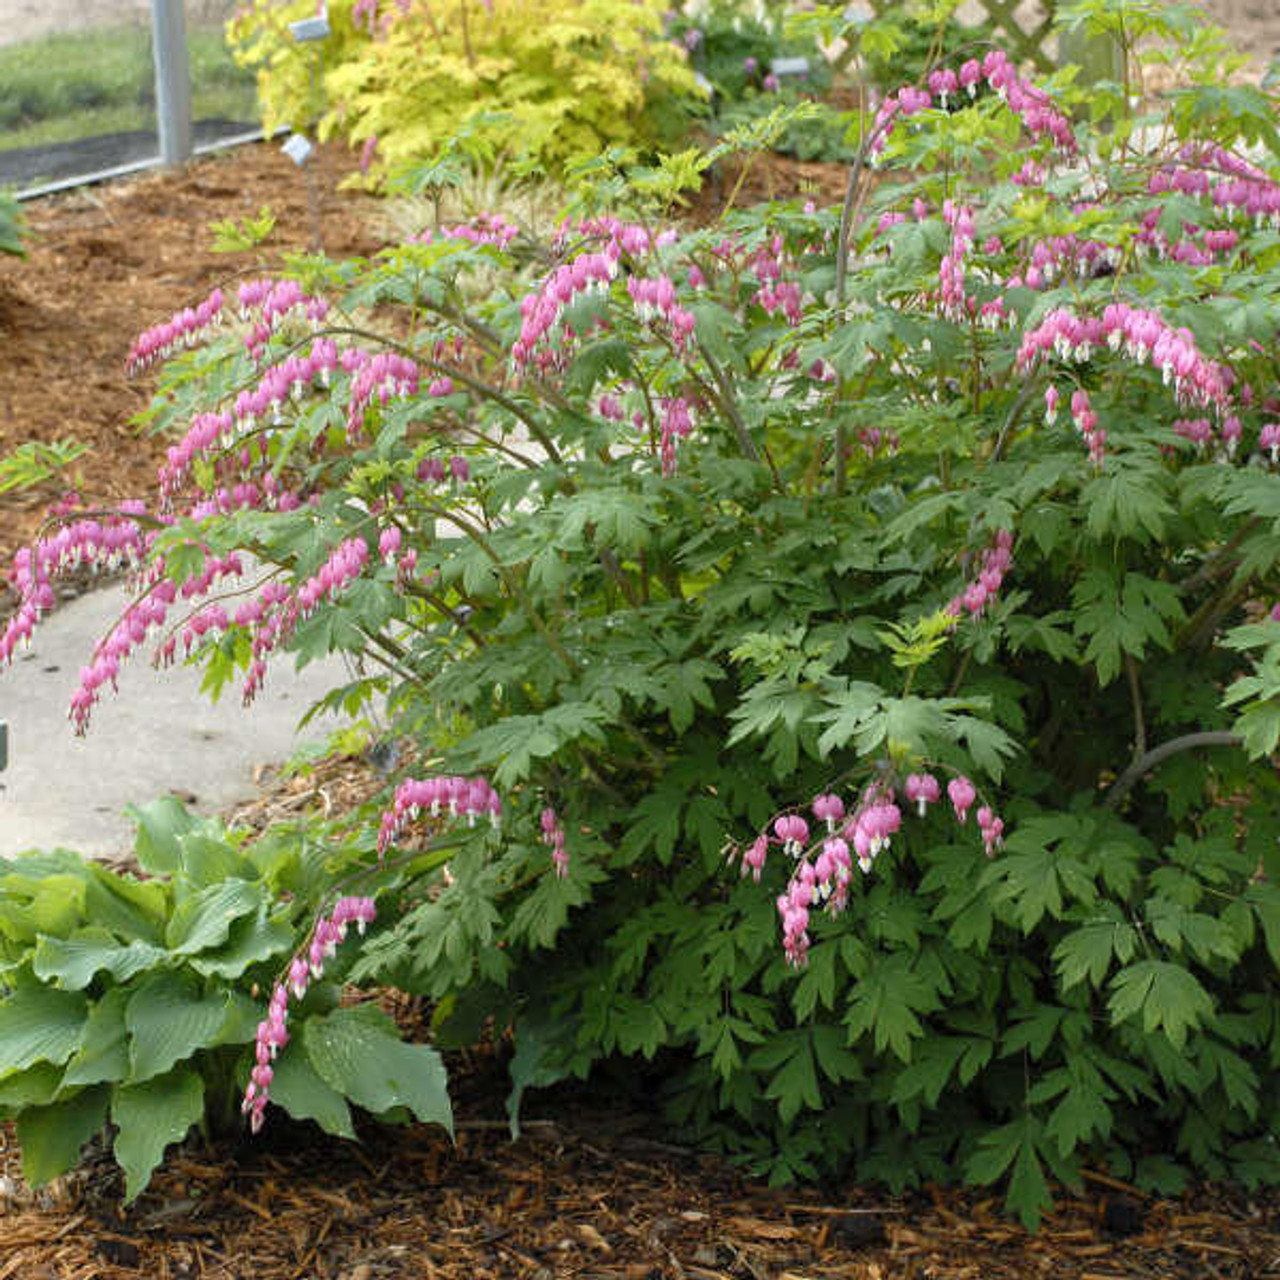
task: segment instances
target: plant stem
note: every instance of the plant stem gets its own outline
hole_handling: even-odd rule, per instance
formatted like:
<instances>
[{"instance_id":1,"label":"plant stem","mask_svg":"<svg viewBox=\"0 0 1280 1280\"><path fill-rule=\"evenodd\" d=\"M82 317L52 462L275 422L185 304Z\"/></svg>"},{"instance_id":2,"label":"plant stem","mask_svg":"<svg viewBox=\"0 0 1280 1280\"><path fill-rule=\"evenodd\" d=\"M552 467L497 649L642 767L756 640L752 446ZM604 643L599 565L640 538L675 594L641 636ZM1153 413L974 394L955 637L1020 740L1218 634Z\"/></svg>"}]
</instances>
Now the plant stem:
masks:
<instances>
[{"instance_id":1,"label":"plant stem","mask_svg":"<svg viewBox=\"0 0 1280 1280\"><path fill-rule=\"evenodd\" d=\"M1125 668L1132 700L1135 730L1135 737L1133 758L1134 762L1141 760L1147 753L1147 743L1145 722L1139 676L1136 663L1131 653L1125 652Z\"/></svg>"},{"instance_id":2,"label":"plant stem","mask_svg":"<svg viewBox=\"0 0 1280 1280\"><path fill-rule=\"evenodd\" d=\"M1243 739L1236 733L1229 731L1203 731L1186 734L1170 740L1148 751L1140 758L1134 761L1108 790L1104 800L1104 808L1115 809L1139 780L1165 760L1177 754L1202 747L1220 746L1237 747L1243 745Z\"/></svg>"}]
</instances>

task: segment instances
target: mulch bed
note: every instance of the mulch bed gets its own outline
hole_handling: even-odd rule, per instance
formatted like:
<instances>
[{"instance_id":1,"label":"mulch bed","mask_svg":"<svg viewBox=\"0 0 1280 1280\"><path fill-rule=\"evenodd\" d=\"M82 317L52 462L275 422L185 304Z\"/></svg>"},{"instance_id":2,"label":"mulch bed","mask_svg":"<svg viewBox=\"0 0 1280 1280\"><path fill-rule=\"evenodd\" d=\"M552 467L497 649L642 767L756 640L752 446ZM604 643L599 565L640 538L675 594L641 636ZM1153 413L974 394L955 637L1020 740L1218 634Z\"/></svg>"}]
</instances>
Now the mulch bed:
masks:
<instances>
[{"instance_id":1,"label":"mulch bed","mask_svg":"<svg viewBox=\"0 0 1280 1280\"><path fill-rule=\"evenodd\" d=\"M203 299L215 285L232 286L287 251L311 250L316 229L308 204L306 178L274 144L261 144L202 159L177 172L154 172L25 204L30 233L27 260L0 258L0 457L22 443L73 438L91 449L70 473L87 499L102 504L153 494L157 469L169 441L139 433L129 419L148 404L154 380L129 380L123 366L133 339L146 328ZM334 190L339 177L351 170L350 155L338 147L325 147L308 164L320 196L319 230L324 248L333 258L371 254L386 242L376 231L375 201L361 194ZM8 566L14 551L31 539L57 489L45 489L0 495L0 566ZM253 216L266 204L277 215L277 228L260 253L214 253L211 223Z\"/></svg>"},{"instance_id":2,"label":"mulch bed","mask_svg":"<svg viewBox=\"0 0 1280 1280\"><path fill-rule=\"evenodd\" d=\"M718 1158L653 1140L651 1117L602 1109L598 1100L559 1090L539 1100L557 1106L557 1118L526 1119L522 1137L513 1143L501 1117L501 1084L492 1059L452 1064L458 1117L456 1142L435 1128L367 1129L360 1144L325 1138L310 1126L290 1125L276 1112L258 1140L174 1152L148 1189L128 1210L122 1207L118 1174L103 1155L43 1200L0 1212L0 1280L311 1280L487 1280L835 1280L1124 1280L1263 1279L1280 1275L1280 1199L1206 1190L1184 1201L1151 1199L1098 1173L1086 1179L1086 1195L1066 1199L1034 1237L1001 1216L998 1201L935 1190L898 1198L851 1186L817 1193L748 1183Z\"/></svg>"},{"instance_id":3,"label":"mulch bed","mask_svg":"<svg viewBox=\"0 0 1280 1280\"><path fill-rule=\"evenodd\" d=\"M1097 1170L1032 1237L1002 1216L998 1200L935 1190L897 1198L860 1186L775 1190L745 1180L724 1161L656 1140L657 1121L588 1092L558 1089L532 1099L523 1138L513 1143L506 1132L502 1054L493 1050L451 1061L451 1085L459 1118L456 1144L435 1128L365 1129L363 1144L332 1140L275 1112L260 1138L206 1147L193 1141L176 1150L146 1193L126 1210L117 1173L107 1156L90 1157L75 1175L33 1196L23 1188L11 1131L0 1151L0 1280L206 1280L381 1280L385 1277L640 1280L974 1279L1280 1278L1280 1196L1209 1187L1179 1200L1150 1198ZM78 439L92 447L73 477L87 500L98 505L149 492L166 442L138 435L127 420L147 403L150 387L124 378L123 360L135 333L261 264L253 254L212 254L210 222L271 206L280 224L266 254L311 247L314 230L304 179L275 146L261 145L202 160L175 174L154 174L39 202L27 209L34 234L27 262L0 261L0 454L27 440ZM236 816L252 828L306 808L357 803L376 790L379 779L350 761L282 780ZM333 190L350 157L324 148L316 164L324 247L332 256L369 255L382 244L375 207L366 197ZM829 204L843 193L843 169L773 160L755 165L744 186L744 199L808 193ZM55 491L0 495L0 562L33 536ZM708 219L719 211L712 192L692 216Z\"/></svg>"}]
</instances>

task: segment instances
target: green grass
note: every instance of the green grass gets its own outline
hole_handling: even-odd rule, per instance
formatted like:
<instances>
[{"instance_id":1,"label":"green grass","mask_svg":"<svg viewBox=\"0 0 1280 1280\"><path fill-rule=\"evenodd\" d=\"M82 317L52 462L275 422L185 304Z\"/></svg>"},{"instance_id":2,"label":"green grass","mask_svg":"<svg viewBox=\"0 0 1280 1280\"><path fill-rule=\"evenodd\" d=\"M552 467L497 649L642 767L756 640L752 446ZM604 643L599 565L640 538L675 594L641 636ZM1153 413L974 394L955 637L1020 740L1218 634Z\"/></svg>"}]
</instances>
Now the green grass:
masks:
<instances>
[{"instance_id":1,"label":"green grass","mask_svg":"<svg viewBox=\"0 0 1280 1280\"><path fill-rule=\"evenodd\" d=\"M0 149L37 146L118 131L154 128L154 71L149 28L124 26L79 33L62 33L0 50ZM256 121L258 117L253 75L234 65L218 27L191 29L188 34L188 53L191 71L193 120L220 117Z\"/></svg>"}]
</instances>

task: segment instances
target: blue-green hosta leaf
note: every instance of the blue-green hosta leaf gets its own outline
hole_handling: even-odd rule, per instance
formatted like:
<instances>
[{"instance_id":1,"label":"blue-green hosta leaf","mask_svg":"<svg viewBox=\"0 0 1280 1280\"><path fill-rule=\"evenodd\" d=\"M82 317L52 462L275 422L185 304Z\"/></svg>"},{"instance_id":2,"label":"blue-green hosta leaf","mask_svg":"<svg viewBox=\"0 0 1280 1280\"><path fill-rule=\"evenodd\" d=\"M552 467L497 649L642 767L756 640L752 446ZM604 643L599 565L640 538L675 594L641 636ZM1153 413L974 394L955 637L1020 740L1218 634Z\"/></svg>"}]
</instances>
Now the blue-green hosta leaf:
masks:
<instances>
[{"instance_id":1,"label":"blue-green hosta leaf","mask_svg":"<svg viewBox=\"0 0 1280 1280\"><path fill-rule=\"evenodd\" d=\"M313 1120L330 1134L351 1139L356 1137L346 1099L317 1073L305 1051L300 1039L294 1039L284 1050L274 1064L274 1074L270 1088L270 1100L284 1108L296 1120Z\"/></svg>"},{"instance_id":2,"label":"blue-green hosta leaf","mask_svg":"<svg viewBox=\"0 0 1280 1280\"><path fill-rule=\"evenodd\" d=\"M169 1144L184 1139L191 1127L202 1119L204 1108L204 1084L200 1076L192 1070L179 1069L144 1083L118 1086L113 1090L111 1118L117 1129L114 1145L114 1155L126 1175L125 1204L129 1204L145 1189L155 1168L159 1165Z\"/></svg>"},{"instance_id":3,"label":"blue-green hosta leaf","mask_svg":"<svg viewBox=\"0 0 1280 1280\"><path fill-rule=\"evenodd\" d=\"M256 868L252 861L239 852L231 845L223 828L213 820L205 819L195 828L177 837L183 873L195 888L204 889L236 878L251 879L256 876Z\"/></svg>"},{"instance_id":4,"label":"blue-green hosta leaf","mask_svg":"<svg viewBox=\"0 0 1280 1280\"><path fill-rule=\"evenodd\" d=\"M173 874L181 869L181 853L178 838L195 827L200 820L188 811L175 796L164 796L141 806L127 806L126 812L136 825L134 854L140 867L151 874Z\"/></svg>"},{"instance_id":5,"label":"blue-green hosta leaf","mask_svg":"<svg viewBox=\"0 0 1280 1280\"><path fill-rule=\"evenodd\" d=\"M158 880L141 881L96 864L86 865L88 875L85 898L85 915L94 924L110 930L117 937L159 944L163 939L164 923L169 916L172 891L169 882Z\"/></svg>"},{"instance_id":6,"label":"blue-green hosta leaf","mask_svg":"<svg viewBox=\"0 0 1280 1280\"><path fill-rule=\"evenodd\" d=\"M39 1187L74 1167L84 1144L102 1128L106 1121L109 1091L104 1085L84 1090L70 1098L47 1105L25 1108L17 1120L17 1136L21 1147L24 1178L30 1187Z\"/></svg>"},{"instance_id":7,"label":"blue-green hosta leaf","mask_svg":"<svg viewBox=\"0 0 1280 1280\"><path fill-rule=\"evenodd\" d=\"M29 988L17 991L0 1003L0 1077L27 1068L38 1061L62 1065L81 1046L88 1010L88 1002L82 994L47 988Z\"/></svg>"},{"instance_id":8,"label":"blue-green hosta leaf","mask_svg":"<svg viewBox=\"0 0 1280 1280\"><path fill-rule=\"evenodd\" d=\"M291 952L295 941L294 929L284 918L271 918L264 902L253 916L241 916L232 926L227 942L215 951L207 951L193 957L190 962L192 968L206 977L216 976L228 979L239 978L250 966Z\"/></svg>"},{"instance_id":9,"label":"blue-green hosta leaf","mask_svg":"<svg viewBox=\"0 0 1280 1280\"><path fill-rule=\"evenodd\" d=\"M89 986L99 971L105 971L119 983L124 983L137 974L164 961L168 954L164 949L136 940L123 947L109 930L96 926L90 926L78 930L67 939L42 937L34 952L33 969L37 977L45 981L53 980L55 985L66 990L82 990Z\"/></svg>"},{"instance_id":10,"label":"blue-green hosta leaf","mask_svg":"<svg viewBox=\"0 0 1280 1280\"><path fill-rule=\"evenodd\" d=\"M66 936L85 921L86 877L82 874L35 874L19 863L23 870L12 872L0 879L0 932L17 942L33 942L41 935Z\"/></svg>"},{"instance_id":11,"label":"blue-green hosta leaf","mask_svg":"<svg viewBox=\"0 0 1280 1280\"><path fill-rule=\"evenodd\" d=\"M8 1109L16 1111L26 1107L46 1105L54 1100L63 1084L64 1070L46 1062L39 1062L22 1071L11 1074L0 1081L0 1111Z\"/></svg>"},{"instance_id":12,"label":"blue-green hosta leaf","mask_svg":"<svg viewBox=\"0 0 1280 1280\"><path fill-rule=\"evenodd\" d=\"M219 1043L228 1013L228 995L224 992L205 996L193 982L173 973L161 973L145 979L131 995L124 1015L129 1036L130 1082L144 1081L165 1072L200 1049Z\"/></svg>"},{"instance_id":13,"label":"blue-green hosta leaf","mask_svg":"<svg viewBox=\"0 0 1280 1280\"><path fill-rule=\"evenodd\" d=\"M166 944L178 955L189 955L223 946L228 937L233 923L242 917L254 913L265 900L265 892L260 884L234 879L204 889L183 902L174 912L166 932Z\"/></svg>"},{"instance_id":14,"label":"blue-green hosta leaf","mask_svg":"<svg viewBox=\"0 0 1280 1280\"><path fill-rule=\"evenodd\" d=\"M392 1020L373 1004L366 1003L309 1019L302 1034L309 1058L317 1073L335 1090L374 1113L381 1113L400 1106L407 1106L422 1122L439 1123L452 1133L453 1122L445 1069L438 1053L428 1046L403 1043Z\"/></svg>"},{"instance_id":15,"label":"blue-green hosta leaf","mask_svg":"<svg viewBox=\"0 0 1280 1280\"><path fill-rule=\"evenodd\" d=\"M129 1075L125 1010L132 993L128 988L114 987L90 1009L81 1046L67 1063L64 1083L68 1086L85 1085L123 1080Z\"/></svg>"}]
</instances>

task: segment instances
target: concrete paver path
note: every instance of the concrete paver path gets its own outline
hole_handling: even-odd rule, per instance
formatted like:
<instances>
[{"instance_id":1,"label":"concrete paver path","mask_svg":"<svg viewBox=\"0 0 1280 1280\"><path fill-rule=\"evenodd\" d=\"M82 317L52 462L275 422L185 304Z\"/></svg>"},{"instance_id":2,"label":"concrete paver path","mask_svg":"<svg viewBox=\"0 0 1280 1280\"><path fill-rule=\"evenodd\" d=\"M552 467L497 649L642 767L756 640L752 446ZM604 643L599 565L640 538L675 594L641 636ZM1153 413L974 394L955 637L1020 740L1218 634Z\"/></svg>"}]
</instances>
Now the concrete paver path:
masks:
<instances>
[{"instance_id":1,"label":"concrete paver path","mask_svg":"<svg viewBox=\"0 0 1280 1280\"><path fill-rule=\"evenodd\" d=\"M284 761L302 742L324 738L338 723L330 717L320 717L299 734L295 726L308 707L334 685L350 679L340 658L314 663L296 674L289 655L282 655L269 670L264 687L251 707L242 708L237 684L229 685L216 707L199 690L200 670L179 665L162 672L149 666L149 650L141 650L121 670L118 695L107 691L93 712L87 737L76 739L66 715L69 700L96 641L110 629L125 604L123 586L101 589L69 602L45 618L36 631L31 648L19 654L10 670L0 670L0 718L9 725L9 765L0 775L0 857L31 849L64 847L91 857L113 858L131 849L133 828L123 814L124 806L175 792L200 813L216 813L255 795L254 766Z\"/></svg>"}]
</instances>

